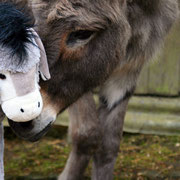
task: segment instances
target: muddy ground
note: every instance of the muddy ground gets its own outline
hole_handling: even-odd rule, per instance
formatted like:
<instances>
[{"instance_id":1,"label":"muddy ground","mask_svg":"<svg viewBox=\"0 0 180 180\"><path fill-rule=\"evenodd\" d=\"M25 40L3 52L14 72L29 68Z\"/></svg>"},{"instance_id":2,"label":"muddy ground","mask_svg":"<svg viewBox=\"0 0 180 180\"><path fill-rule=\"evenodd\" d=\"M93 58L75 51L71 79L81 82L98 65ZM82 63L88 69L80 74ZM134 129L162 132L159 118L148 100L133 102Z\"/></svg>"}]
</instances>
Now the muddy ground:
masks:
<instances>
[{"instance_id":1,"label":"muddy ground","mask_svg":"<svg viewBox=\"0 0 180 180\"><path fill-rule=\"evenodd\" d=\"M122 141L120 150L115 169L114 174L116 180L136 179L140 180L149 179L180 179L180 136L157 136L151 135L129 134L124 134L124 137ZM38 142L34 143L30 143L19 139L15 137L8 127L5 130L5 141L6 145L5 150L5 164L6 180L45 180L56 179L57 175L62 171L65 165L68 155L70 151L71 147L67 142L67 135L66 137L67 128L56 127L46 136ZM90 179L91 171L91 162L85 174L85 179Z\"/></svg>"}]
</instances>

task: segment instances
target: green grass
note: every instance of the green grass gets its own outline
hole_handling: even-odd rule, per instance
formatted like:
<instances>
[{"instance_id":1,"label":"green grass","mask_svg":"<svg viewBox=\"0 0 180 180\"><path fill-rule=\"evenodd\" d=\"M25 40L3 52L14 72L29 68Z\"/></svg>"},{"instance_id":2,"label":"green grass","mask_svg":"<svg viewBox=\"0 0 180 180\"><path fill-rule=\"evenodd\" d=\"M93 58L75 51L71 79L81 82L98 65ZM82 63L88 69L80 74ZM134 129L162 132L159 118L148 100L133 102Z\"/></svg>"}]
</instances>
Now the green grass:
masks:
<instances>
[{"instance_id":1,"label":"green grass","mask_svg":"<svg viewBox=\"0 0 180 180\"><path fill-rule=\"evenodd\" d=\"M142 135L137 135L125 134L121 144L121 146L114 173L115 177L114 178L115 180L142 179L171 179L175 178L180 179L179 173L180 171L180 137L176 136L164 136ZM6 145L5 152L5 170L7 179L40 179L54 179L63 169L65 165L68 155L70 151L70 147L66 140L67 138L54 130L55 131L51 131L50 135L45 137L41 140L39 142L33 143L26 142L16 138L13 136L7 136L5 140ZM91 169L91 162L85 174L86 179L90 179ZM60 129L57 130L60 132ZM65 132L65 130L61 130ZM10 134L8 131L8 135Z\"/></svg>"}]
</instances>

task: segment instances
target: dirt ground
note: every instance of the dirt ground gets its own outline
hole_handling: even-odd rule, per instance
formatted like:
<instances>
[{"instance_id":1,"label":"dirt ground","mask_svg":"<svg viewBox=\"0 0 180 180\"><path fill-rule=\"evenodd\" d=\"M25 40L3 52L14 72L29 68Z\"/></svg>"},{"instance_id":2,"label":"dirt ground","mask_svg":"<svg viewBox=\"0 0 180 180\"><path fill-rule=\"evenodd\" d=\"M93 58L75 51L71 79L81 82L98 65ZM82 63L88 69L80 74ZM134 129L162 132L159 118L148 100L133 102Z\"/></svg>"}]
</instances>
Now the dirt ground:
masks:
<instances>
[{"instance_id":1,"label":"dirt ground","mask_svg":"<svg viewBox=\"0 0 180 180\"><path fill-rule=\"evenodd\" d=\"M121 146L114 173L114 180L122 180L135 179L139 180L154 179L162 180L160 179L180 179L180 136L157 136L151 135L129 134L124 134L124 137L122 141ZM45 137L38 142L34 143L27 142L22 140L15 137L9 128L5 128L5 171L7 180L50 180L56 179L57 175L62 171L64 167L69 153L71 148L67 141L66 133L68 128L56 127ZM91 173L91 162L87 169L84 179L89 180Z\"/></svg>"}]
</instances>

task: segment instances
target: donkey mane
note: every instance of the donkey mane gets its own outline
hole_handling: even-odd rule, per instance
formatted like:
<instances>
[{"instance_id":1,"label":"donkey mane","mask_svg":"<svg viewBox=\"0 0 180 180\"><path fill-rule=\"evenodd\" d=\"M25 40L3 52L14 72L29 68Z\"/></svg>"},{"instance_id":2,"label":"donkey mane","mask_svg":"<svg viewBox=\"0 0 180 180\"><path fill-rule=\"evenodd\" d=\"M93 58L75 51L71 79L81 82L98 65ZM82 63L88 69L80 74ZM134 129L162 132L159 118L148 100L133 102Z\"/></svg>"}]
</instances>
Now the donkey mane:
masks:
<instances>
[{"instance_id":1,"label":"donkey mane","mask_svg":"<svg viewBox=\"0 0 180 180\"><path fill-rule=\"evenodd\" d=\"M33 35L31 31L30 30L34 25L29 17L22 13L22 10L16 8L13 4L9 3L0 3L0 43L2 46L10 49L10 54L9 54L12 58L15 54L18 58L15 58L17 62L17 64L21 64L25 61L27 54L27 46L26 48L27 43L29 43L33 44L32 39Z\"/></svg>"}]
</instances>

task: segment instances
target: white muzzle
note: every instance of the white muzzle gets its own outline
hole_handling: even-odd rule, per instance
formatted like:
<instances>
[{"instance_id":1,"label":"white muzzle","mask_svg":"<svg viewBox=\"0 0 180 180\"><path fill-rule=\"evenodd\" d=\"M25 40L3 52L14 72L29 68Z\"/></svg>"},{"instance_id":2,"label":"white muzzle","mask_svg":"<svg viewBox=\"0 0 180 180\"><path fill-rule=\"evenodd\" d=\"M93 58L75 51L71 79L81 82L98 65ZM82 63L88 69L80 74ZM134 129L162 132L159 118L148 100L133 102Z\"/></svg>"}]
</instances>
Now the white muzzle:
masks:
<instances>
[{"instance_id":1,"label":"white muzzle","mask_svg":"<svg viewBox=\"0 0 180 180\"><path fill-rule=\"evenodd\" d=\"M2 109L6 116L10 119L16 122L26 122L31 120L35 118L40 115L41 111L42 111L43 103L41 95L38 89L33 92L23 96L18 97L2 102Z\"/></svg>"}]
</instances>

